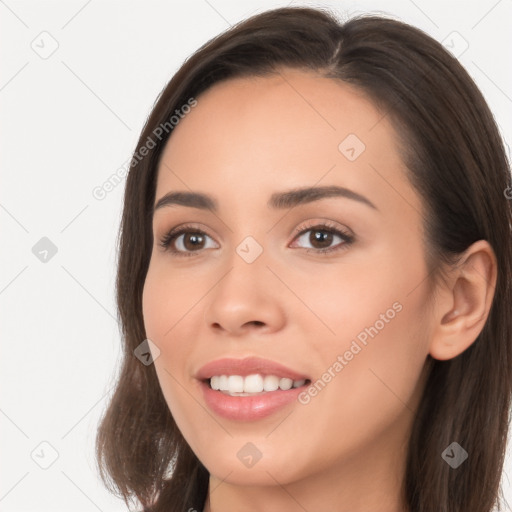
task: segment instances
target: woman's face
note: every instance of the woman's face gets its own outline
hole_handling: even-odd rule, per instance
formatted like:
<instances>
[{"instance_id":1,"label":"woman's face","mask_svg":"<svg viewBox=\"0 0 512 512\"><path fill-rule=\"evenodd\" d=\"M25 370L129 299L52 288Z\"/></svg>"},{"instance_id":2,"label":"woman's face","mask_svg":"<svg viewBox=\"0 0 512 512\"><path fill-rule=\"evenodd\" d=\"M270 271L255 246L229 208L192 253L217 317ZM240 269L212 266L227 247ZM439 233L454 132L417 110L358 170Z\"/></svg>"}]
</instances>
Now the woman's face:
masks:
<instances>
[{"instance_id":1,"label":"woman's face","mask_svg":"<svg viewBox=\"0 0 512 512\"><path fill-rule=\"evenodd\" d=\"M184 114L166 145L158 172L155 206L167 193L183 193L155 210L153 222L154 243L143 295L143 312L147 337L157 346L155 367L163 393L180 431L211 475L229 484L285 484L328 473L388 478L403 461L407 437L422 386L421 373L429 350L428 283L423 242L422 203L408 181L389 119L359 92L345 84L308 73L286 70L278 77L234 79L216 85L197 98L197 105ZM339 195L307 194L285 195L290 191L339 187ZM202 207L199 201L184 201L192 193L208 195L216 206L215 211ZM159 244L170 231L186 226L186 232L173 237L166 250ZM238 364L251 357L264 359L257 364ZM209 367L204 365L226 358L236 360ZM248 395L237 395L244 390L254 391Z\"/></svg>"}]
</instances>

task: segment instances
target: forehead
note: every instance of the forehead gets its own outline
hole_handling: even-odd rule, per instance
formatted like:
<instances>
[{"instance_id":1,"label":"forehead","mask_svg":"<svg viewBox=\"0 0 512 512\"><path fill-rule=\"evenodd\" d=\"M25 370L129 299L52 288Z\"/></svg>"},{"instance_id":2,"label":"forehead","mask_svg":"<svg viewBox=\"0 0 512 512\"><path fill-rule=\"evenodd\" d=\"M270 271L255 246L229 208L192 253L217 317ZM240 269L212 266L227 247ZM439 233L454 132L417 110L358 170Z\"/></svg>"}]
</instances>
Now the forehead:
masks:
<instances>
[{"instance_id":1,"label":"forehead","mask_svg":"<svg viewBox=\"0 0 512 512\"><path fill-rule=\"evenodd\" d=\"M369 188L382 186L383 175L395 174L394 179L404 180L404 166L398 154L396 134L388 119L361 91L343 82L322 77L316 73L293 70L282 70L279 74L263 77L234 78L214 85L197 98L197 105L185 114L173 131L163 151L157 184L157 197L171 189L217 190L238 187L239 201L243 201L245 197L288 187L311 186L321 181L335 182L350 188Z\"/></svg>"}]
</instances>

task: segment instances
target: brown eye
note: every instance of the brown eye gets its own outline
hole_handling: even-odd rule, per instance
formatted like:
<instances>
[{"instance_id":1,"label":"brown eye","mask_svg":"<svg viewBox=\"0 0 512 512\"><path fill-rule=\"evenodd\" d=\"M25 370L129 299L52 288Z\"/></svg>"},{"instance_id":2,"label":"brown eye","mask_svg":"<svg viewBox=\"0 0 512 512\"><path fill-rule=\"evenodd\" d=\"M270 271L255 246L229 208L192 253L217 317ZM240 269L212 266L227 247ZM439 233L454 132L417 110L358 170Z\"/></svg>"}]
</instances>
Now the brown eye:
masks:
<instances>
[{"instance_id":1,"label":"brown eye","mask_svg":"<svg viewBox=\"0 0 512 512\"><path fill-rule=\"evenodd\" d=\"M305 229L302 229L296 239L304 244L310 244L310 247L304 248L309 252L311 251L319 253L323 253L335 251L351 244L354 240L354 236L337 228L326 225L315 225L313 226L309 226ZM332 246L333 242L337 245Z\"/></svg>"},{"instance_id":2,"label":"brown eye","mask_svg":"<svg viewBox=\"0 0 512 512\"><path fill-rule=\"evenodd\" d=\"M323 224L305 227L294 239L306 244L310 244L310 247L304 247L307 252L325 253L340 250L349 246L356 239L353 235L338 228ZM191 226L183 226L176 230L172 230L168 233L160 240L160 244L163 248L178 256L192 256L201 254L203 249L212 248L218 248L215 244L208 246L208 241L213 239L203 231Z\"/></svg>"},{"instance_id":3,"label":"brown eye","mask_svg":"<svg viewBox=\"0 0 512 512\"><path fill-rule=\"evenodd\" d=\"M195 250L202 247L204 243L204 236L200 233L195 233L189 232L183 234L183 245L186 250Z\"/></svg>"},{"instance_id":4,"label":"brown eye","mask_svg":"<svg viewBox=\"0 0 512 512\"><path fill-rule=\"evenodd\" d=\"M212 238L202 231L195 228L188 228L185 226L178 230L172 230L161 239L160 244L164 249L180 256L190 256L200 252L203 248L209 248L205 246L208 239Z\"/></svg>"},{"instance_id":5,"label":"brown eye","mask_svg":"<svg viewBox=\"0 0 512 512\"><path fill-rule=\"evenodd\" d=\"M332 244L333 239L335 235L331 232L328 232L324 230L310 230L310 236L308 241L312 244L314 248L320 249L327 248Z\"/></svg>"}]
</instances>

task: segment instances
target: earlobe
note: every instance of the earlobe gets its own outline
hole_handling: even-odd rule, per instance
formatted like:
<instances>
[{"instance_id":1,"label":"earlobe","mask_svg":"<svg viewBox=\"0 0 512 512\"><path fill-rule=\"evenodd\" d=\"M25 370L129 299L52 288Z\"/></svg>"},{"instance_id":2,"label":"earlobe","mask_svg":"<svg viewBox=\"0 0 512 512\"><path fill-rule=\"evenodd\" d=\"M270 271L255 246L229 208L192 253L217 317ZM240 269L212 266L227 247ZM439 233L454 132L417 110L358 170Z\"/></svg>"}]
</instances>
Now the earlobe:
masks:
<instances>
[{"instance_id":1,"label":"earlobe","mask_svg":"<svg viewBox=\"0 0 512 512\"><path fill-rule=\"evenodd\" d=\"M434 359L443 360L451 359L462 353L476 340L483 329L488 317L494 294L497 276L497 264L494 252L487 241L481 240L471 245L462 255L457 264L450 272L449 277L442 289L438 291L439 298L436 302L433 327L429 353Z\"/></svg>"}]
</instances>

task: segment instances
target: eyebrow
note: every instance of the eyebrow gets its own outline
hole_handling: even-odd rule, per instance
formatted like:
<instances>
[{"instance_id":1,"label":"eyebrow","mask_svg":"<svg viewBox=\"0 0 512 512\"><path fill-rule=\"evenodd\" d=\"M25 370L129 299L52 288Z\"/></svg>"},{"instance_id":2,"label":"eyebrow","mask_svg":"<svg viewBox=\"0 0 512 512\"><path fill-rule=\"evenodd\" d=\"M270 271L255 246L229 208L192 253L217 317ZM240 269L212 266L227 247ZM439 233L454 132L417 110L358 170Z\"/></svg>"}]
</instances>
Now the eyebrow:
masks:
<instances>
[{"instance_id":1,"label":"eyebrow","mask_svg":"<svg viewBox=\"0 0 512 512\"><path fill-rule=\"evenodd\" d=\"M312 187L298 188L282 192L273 193L267 203L268 207L274 209L285 209L331 197L341 197L357 201L377 210L379 209L366 197L346 188L337 186L325 186L323 187ZM154 206L153 213L162 208L167 206L178 205L216 212L218 211L218 203L216 199L204 193L183 191L178 191L174 192L170 192L161 197Z\"/></svg>"}]
</instances>

